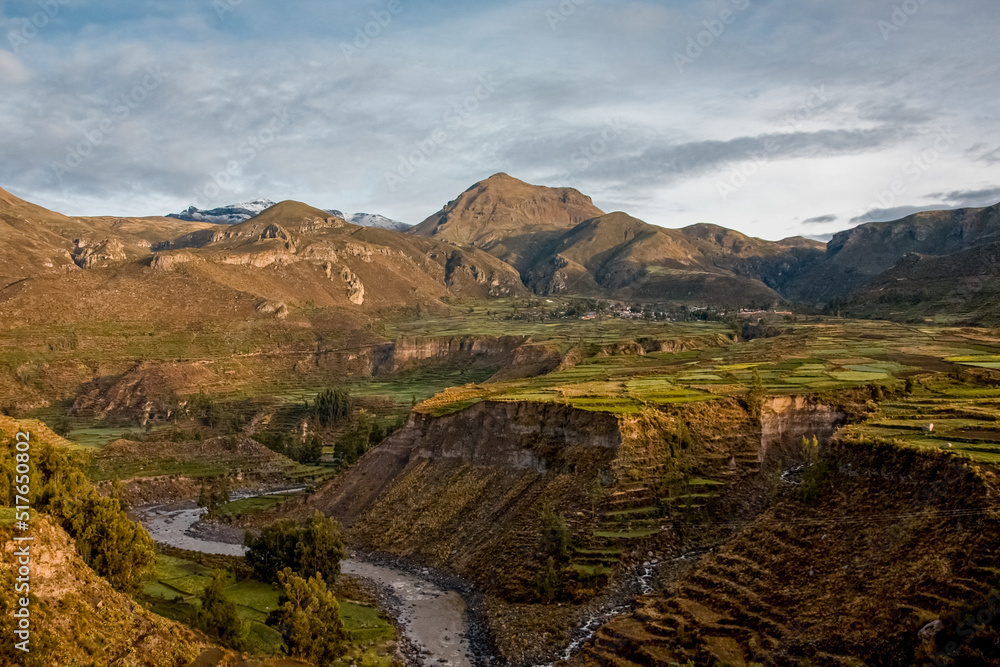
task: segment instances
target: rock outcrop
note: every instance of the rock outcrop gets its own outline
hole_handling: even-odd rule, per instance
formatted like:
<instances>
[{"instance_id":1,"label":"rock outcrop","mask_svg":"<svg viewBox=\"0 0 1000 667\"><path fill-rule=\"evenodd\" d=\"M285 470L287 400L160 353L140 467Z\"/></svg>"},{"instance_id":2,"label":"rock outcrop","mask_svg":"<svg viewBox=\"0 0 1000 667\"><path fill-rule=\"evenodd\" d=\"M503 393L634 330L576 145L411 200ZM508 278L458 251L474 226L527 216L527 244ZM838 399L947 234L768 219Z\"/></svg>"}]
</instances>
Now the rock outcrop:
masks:
<instances>
[{"instance_id":1,"label":"rock outcrop","mask_svg":"<svg viewBox=\"0 0 1000 667\"><path fill-rule=\"evenodd\" d=\"M96 242L83 239L75 239L74 248L71 254L75 264L81 268L86 269L106 266L127 261L128 257L125 247L119 239L111 238Z\"/></svg>"},{"instance_id":2,"label":"rock outcrop","mask_svg":"<svg viewBox=\"0 0 1000 667\"><path fill-rule=\"evenodd\" d=\"M765 456L769 451L788 452L797 452L801 450L803 438L810 439L815 436L820 444L826 444L838 428L846 423L848 417L844 411L803 396L779 396L766 399L761 418L761 456Z\"/></svg>"}]
</instances>

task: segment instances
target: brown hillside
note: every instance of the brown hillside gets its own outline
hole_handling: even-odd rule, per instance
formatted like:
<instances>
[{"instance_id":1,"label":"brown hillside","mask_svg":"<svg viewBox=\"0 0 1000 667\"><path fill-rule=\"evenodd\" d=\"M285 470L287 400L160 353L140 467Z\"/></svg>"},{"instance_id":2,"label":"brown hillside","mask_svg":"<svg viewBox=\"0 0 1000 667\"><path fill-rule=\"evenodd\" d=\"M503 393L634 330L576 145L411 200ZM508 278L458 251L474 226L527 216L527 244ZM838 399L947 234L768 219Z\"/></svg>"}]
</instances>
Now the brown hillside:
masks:
<instances>
[{"instance_id":1,"label":"brown hillside","mask_svg":"<svg viewBox=\"0 0 1000 667\"><path fill-rule=\"evenodd\" d=\"M799 489L788 483L773 505L662 591L640 598L633 611L608 622L572 664L627 667L675 664L780 665L943 664L950 649L955 664L998 665L995 630L978 624L975 633L961 627L966 616L989 606L990 596L1000 582L995 485L966 462L943 453L907 451L857 442L836 444L830 453L836 465L818 500L805 502Z\"/></svg>"},{"instance_id":2,"label":"brown hillside","mask_svg":"<svg viewBox=\"0 0 1000 667\"><path fill-rule=\"evenodd\" d=\"M869 223L836 234L828 244L826 254L808 271L804 272L787 286L785 295L792 299L820 303L846 294L861 287L894 265L908 253L927 255L947 255L1000 241L1000 203L989 207L918 213L896 221Z\"/></svg>"},{"instance_id":3,"label":"brown hillside","mask_svg":"<svg viewBox=\"0 0 1000 667\"><path fill-rule=\"evenodd\" d=\"M801 263L800 254L816 251L808 246L793 246L756 239L718 226L704 224L678 229L668 229L648 224L620 211L585 221L562 236L550 246L550 255L526 273L527 283L537 292L543 293L604 291L619 296L653 299L670 299L718 304L774 303L782 299L764 280L784 272L797 271Z\"/></svg>"},{"instance_id":4,"label":"brown hillside","mask_svg":"<svg viewBox=\"0 0 1000 667\"><path fill-rule=\"evenodd\" d=\"M287 317L296 307L337 308L357 313L338 318L343 327L356 328L378 309L438 303L445 296L504 297L526 293L515 269L486 253L386 230L359 227L299 202L282 202L246 222L229 227L170 221L165 230L190 230L172 241L151 235L140 220L109 222L70 219L12 199L10 220L37 237L38 258L21 251L10 251L11 257L26 257L31 261L0 260L18 278L0 292L0 312L10 320L35 323L151 321L183 326L186 322L225 321ZM66 238L85 232L98 239L98 223L131 235L110 236L104 241L84 244L87 261L73 261ZM16 247L29 246L26 234L12 233ZM137 229L150 238L139 240Z\"/></svg>"},{"instance_id":5,"label":"brown hillside","mask_svg":"<svg viewBox=\"0 0 1000 667\"><path fill-rule=\"evenodd\" d=\"M851 294L839 308L842 312L858 316L922 321L929 313L948 316L963 322L990 326L1000 323L1000 242L983 245L943 256L921 255L913 253L904 256L894 266Z\"/></svg>"},{"instance_id":6,"label":"brown hillside","mask_svg":"<svg viewBox=\"0 0 1000 667\"><path fill-rule=\"evenodd\" d=\"M182 234L210 227L203 223L193 223L164 218L69 217L25 201L0 188L0 233L4 241L0 248L0 287L39 273L60 273L134 260L149 254L151 246Z\"/></svg>"}]
</instances>

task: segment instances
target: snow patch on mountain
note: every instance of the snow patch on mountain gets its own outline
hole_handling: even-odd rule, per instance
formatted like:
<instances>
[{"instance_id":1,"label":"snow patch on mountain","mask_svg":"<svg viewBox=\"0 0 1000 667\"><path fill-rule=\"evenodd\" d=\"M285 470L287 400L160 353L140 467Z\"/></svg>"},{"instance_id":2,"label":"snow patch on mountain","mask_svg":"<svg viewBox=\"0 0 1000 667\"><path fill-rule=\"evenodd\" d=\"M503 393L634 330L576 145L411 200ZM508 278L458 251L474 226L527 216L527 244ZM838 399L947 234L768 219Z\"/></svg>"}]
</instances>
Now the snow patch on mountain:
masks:
<instances>
[{"instance_id":1,"label":"snow patch on mountain","mask_svg":"<svg viewBox=\"0 0 1000 667\"><path fill-rule=\"evenodd\" d=\"M259 198L249 202L239 203L207 210L198 209L192 206L182 213L176 214L168 214L167 217L188 221L235 225L245 221L259 214L277 203L267 199Z\"/></svg>"},{"instance_id":2,"label":"snow patch on mountain","mask_svg":"<svg viewBox=\"0 0 1000 667\"><path fill-rule=\"evenodd\" d=\"M353 224L365 227L373 227L387 229L395 231L404 231L410 228L412 225L394 220L378 214L372 214L359 212L349 216L338 210L327 210L334 215L340 217Z\"/></svg>"}]
</instances>

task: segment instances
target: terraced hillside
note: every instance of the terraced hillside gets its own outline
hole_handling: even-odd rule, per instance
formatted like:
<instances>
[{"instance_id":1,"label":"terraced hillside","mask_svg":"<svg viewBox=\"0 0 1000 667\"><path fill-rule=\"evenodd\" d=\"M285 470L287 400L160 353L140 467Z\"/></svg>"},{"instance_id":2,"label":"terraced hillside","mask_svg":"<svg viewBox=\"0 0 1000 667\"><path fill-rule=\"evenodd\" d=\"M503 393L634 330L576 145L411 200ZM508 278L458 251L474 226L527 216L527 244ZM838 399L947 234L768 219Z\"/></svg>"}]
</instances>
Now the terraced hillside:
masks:
<instances>
[{"instance_id":1,"label":"terraced hillside","mask_svg":"<svg viewBox=\"0 0 1000 667\"><path fill-rule=\"evenodd\" d=\"M855 665L869 664L908 665L951 656L963 664L994 664L996 635L991 613L969 623L965 617L989 606L1000 582L1000 517L995 476L955 457L857 441L838 442L822 455L825 474L817 487L807 468L806 481L786 481L776 502L662 591L640 598L631 612L606 624L572 664L623 667L692 664Z\"/></svg>"},{"instance_id":2,"label":"terraced hillside","mask_svg":"<svg viewBox=\"0 0 1000 667\"><path fill-rule=\"evenodd\" d=\"M730 522L757 512L774 463L796 448L804 433L826 438L844 414L811 402L782 400L766 406L765 427L739 401L719 396L711 402L700 401L624 414L611 414L547 403L485 401L442 417L414 412L408 424L309 500L302 513L317 507L343 521L351 539L365 548L407 558L462 575L487 595L487 615L502 655L516 664L542 659L566 640L585 609L578 606L626 584L632 567L654 553L664 560L728 534ZM539 585L549 557L557 584L550 594ZM557 608L537 604L551 594L568 605ZM698 522L708 517L723 517L706 530Z\"/></svg>"}]
</instances>

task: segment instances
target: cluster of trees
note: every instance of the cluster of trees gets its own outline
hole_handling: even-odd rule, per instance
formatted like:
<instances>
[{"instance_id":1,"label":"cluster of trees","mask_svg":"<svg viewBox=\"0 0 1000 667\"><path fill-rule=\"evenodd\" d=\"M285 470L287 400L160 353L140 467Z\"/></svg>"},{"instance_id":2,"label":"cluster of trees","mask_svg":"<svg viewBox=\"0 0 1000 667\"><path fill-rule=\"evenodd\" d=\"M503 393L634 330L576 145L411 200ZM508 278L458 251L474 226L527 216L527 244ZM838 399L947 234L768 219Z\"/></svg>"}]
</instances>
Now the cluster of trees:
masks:
<instances>
[{"instance_id":1,"label":"cluster of trees","mask_svg":"<svg viewBox=\"0 0 1000 667\"><path fill-rule=\"evenodd\" d=\"M317 463L321 457L323 444L322 438L317 434L312 434L303 440L295 435L282 432L265 432L253 435L256 440L273 451L304 464L311 465Z\"/></svg>"},{"instance_id":2,"label":"cluster of trees","mask_svg":"<svg viewBox=\"0 0 1000 667\"><path fill-rule=\"evenodd\" d=\"M345 652L347 636L339 611L339 602L320 572L306 577L287 567L277 573L276 580L281 589L278 607L269 614L266 623L279 631L283 637L285 649L290 656L309 661L321 667L326 667L337 662ZM245 623L239 619L236 604L224 594L229 579L225 570L217 569L201 597L201 603L195 625L225 645L238 651L246 650L248 629Z\"/></svg>"},{"instance_id":3,"label":"cluster of trees","mask_svg":"<svg viewBox=\"0 0 1000 667\"><path fill-rule=\"evenodd\" d=\"M119 591L131 593L137 590L155 561L154 544L146 529L128 519L119 498L101 496L86 478L84 460L79 455L45 444L31 443L30 499L33 510L49 514L74 540L77 550L85 562ZM24 476L18 474L14 439L9 439L0 446L0 496L10 499L17 486L23 486Z\"/></svg>"},{"instance_id":4,"label":"cluster of trees","mask_svg":"<svg viewBox=\"0 0 1000 667\"><path fill-rule=\"evenodd\" d=\"M281 633L288 653L294 657L309 660L322 667L332 664L344 654L346 636L335 595L329 588L339 574L341 560L347 555L338 522L317 511L304 525L290 519L277 520L268 525L257 536L247 533L245 540L247 563L259 580L278 584L282 591L278 608L269 615L267 622ZM227 626L226 632L232 634L233 626Z\"/></svg>"},{"instance_id":5,"label":"cluster of trees","mask_svg":"<svg viewBox=\"0 0 1000 667\"><path fill-rule=\"evenodd\" d=\"M772 326L762 319L758 319L757 323L748 320L744 320L741 326L735 327L739 329L741 337L744 341L751 341L757 339L774 337L780 335L781 331L776 327Z\"/></svg>"},{"instance_id":6,"label":"cluster of trees","mask_svg":"<svg viewBox=\"0 0 1000 667\"><path fill-rule=\"evenodd\" d=\"M320 428L329 428L350 421L349 428L341 434L334 444L334 457L345 464L353 464L373 446L379 443L391 432L392 428L387 428L373 415L364 409L354 410L354 402L348 390L341 388L329 388L322 391L312 403L306 402L304 407L307 415L311 416ZM270 432L254 435L255 439L272 450L305 464L316 464L322 455L323 439L320 434L314 433L303 439L294 433Z\"/></svg>"},{"instance_id":7,"label":"cluster of trees","mask_svg":"<svg viewBox=\"0 0 1000 667\"><path fill-rule=\"evenodd\" d=\"M218 404L211 400L202 390L196 395L190 397L185 407L187 414L198 420L205 426L212 428L217 428L222 425L225 414Z\"/></svg>"},{"instance_id":8,"label":"cluster of trees","mask_svg":"<svg viewBox=\"0 0 1000 667\"><path fill-rule=\"evenodd\" d=\"M311 413L318 421L321 426L328 427L345 420L350 416L352 405L352 400L348 390L341 388L328 388L318 394L311 407Z\"/></svg>"},{"instance_id":9,"label":"cluster of trees","mask_svg":"<svg viewBox=\"0 0 1000 667\"><path fill-rule=\"evenodd\" d=\"M380 442L389 434L390 430L383 427L374 416L361 409L358 413L355 425L339 438L334 447L335 457L345 464L353 464L372 447Z\"/></svg>"},{"instance_id":10,"label":"cluster of trees","mask_svg":"<svg viewBox=\"0 0 1000 667\"><path fill-rule=\"evenodd\" d=\"M320 573L326 581L333 582L340 571L340 561L345 557L346 552L339 524L334 520L317 511L307 523L301 524L292 519L280 519L269 524L257 535L246 533L244 544L247 548L246 561L258 579L272 583L278 581L278 573L287 568L307 578Z\"/></svg>"}]
</instances>

